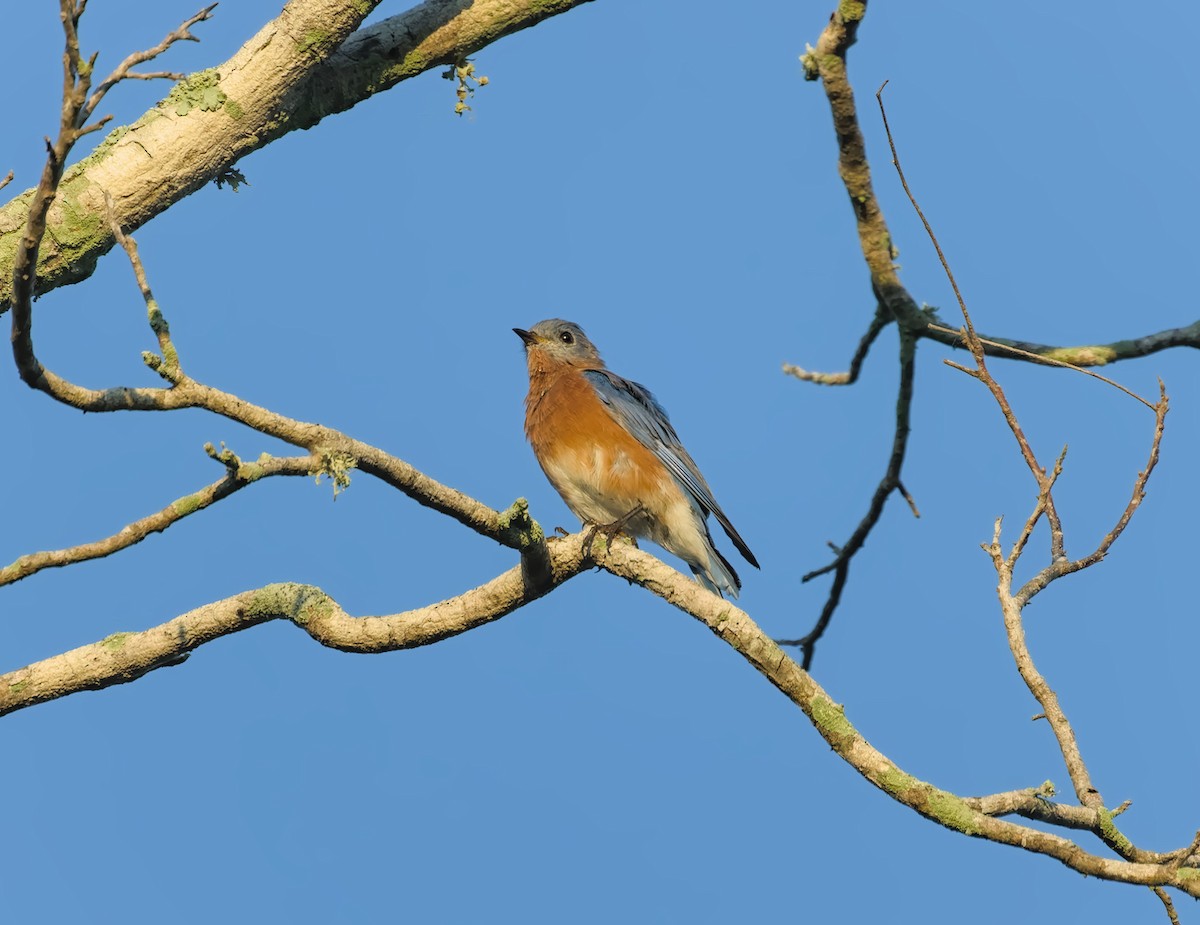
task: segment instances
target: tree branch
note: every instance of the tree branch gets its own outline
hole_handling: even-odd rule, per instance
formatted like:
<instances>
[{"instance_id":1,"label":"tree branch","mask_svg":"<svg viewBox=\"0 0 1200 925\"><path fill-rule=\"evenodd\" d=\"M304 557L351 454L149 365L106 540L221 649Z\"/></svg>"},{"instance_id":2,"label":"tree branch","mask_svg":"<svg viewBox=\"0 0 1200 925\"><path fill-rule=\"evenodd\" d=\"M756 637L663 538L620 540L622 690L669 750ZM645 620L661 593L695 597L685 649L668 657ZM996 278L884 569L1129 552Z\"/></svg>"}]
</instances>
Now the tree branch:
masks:
<instances>
[{"instance_id":1,"label":"tree branch","mask_svg":"<svg viewBox=\"0 0 1200 925\"><path fill-rule=\"evenodd\" d=\"M409 78L436 67L453 64L502 37L578 6L589 0L430 0L384 21L353 32L376 3L347 3L342 0L294 0L226 62L184 79L167 98L129 126L114 130L96 151L65 174L73 208L54 207L48 218L51 234L38 263L38 294L87 278L115 242L109 226L97 218L104 215L103 191L111 193L117 223L131 232L214 179L225 175L240 159L288 133L311 126ZM13 296L8 276L33 193L25 192L0 209L0 314L6 311Z\"/></svg>"},{"instance_id":2,"label":"tree branch","mask_svg":"<svg viewBox=\"0 0 1200 925\"><path fill-rule=\"evenodd\" d=\"M160 533L183 518L204 509L262 478L280 475L292 476L313 474L319 467L319 460L315 456L295 457L270 457L265 454L254 463L239 463L229 468L225 477L205 487L177 499L162 509L127 525L116 533L103 539L64 549L38 552L22 556L0 570L0 586L13 583L47 568L56 568L107 556L141 542L153 533Z\"/></svg>"},{"instance_id":3,"label":"tree branch","mask_svg":"<svg viewBox=\"0 0 1200 925\"><path fill-rule=\"evenodd\" d=\"M834 750L875 787L934 822L961 833L1047 855L1084 874L1118 882L1173 887L1200 897L1200 875L1175 852L1166 863L1139 863L1095 857L1064 837L993 818L974 803L910 776L870 745L852 725L841 707L742 611L656 558L622 541L611 545L582 532L548 543L553 588L593 565L638 584L702 622L800 708ZM382 617L351 617L317 587L293 584L272 585L206 605L142 633L117 633L101 641L0 676L0 715L83 690L94 690L134 680L158 668L177 664L205 642L275 619L290 620L322 644L348 652L377 653L427 645L498 619L545 592L526 583L519 566L467 593L425 608Z\"/></svg>"},{"instance_id":4,"label":"tree branch","mask_svg":"<svg viewBox=\"0 0 1200 925\"><path fill-rule=\"evenodd\" d=\"M826 373L810 371L792 364L785 363L782 368L783 372L801 380L826 385L850 385L857 381L862 365L866 358L872 345L884 328L894 320L892 316L882 303L877 303L876 312L851 359L848 370L844 372Z\"/></svg>"},{"instance_id":5,"label":"tree branch","mask_svg":"<svg viewBox=\"0 0 1200 925\"><path fill-rule=\"evenodd\" d=\"M322 645L352 653L380 653L428 645L499 619L588 568L590 563L583 553L583 534L547 545L551 581L542 585L528 583L521 565L468 592L428 606L386 616L353 617L317 587L291 583L271 585L208 604L144 632L116 633L98 642L63 653L0 676L0 715L87 690L97 690L133 681L161 667L177 665L201 644L276 619L290 620Z\"/></svg>"},{"instance_id":6,"label":"tree branch","mask_svg":"<svg viewBox=\"0 0 1200 925\"><path fill-rule=\"evenodd\" d=\"M916 341L903 326L900 330L899 354L900 378L897 395L892 449L885 472L873 493L867 512L846 544L835 548L835 558L827 565L801 576L804 583L830 572L834 575L825 604L813 628L804 637L780 641L780 645L799 647L803 653L802 666L807 672L811 667L816 643L827 629L838 606L848 577L851 561L863 546L882 515L886 502L893 492L898 492L908 500L915 517L920 515L900 480L910 432L911 409L914 391Z\"/></svg>"},{"instance_id":7,"label":"tree branch","mask_svg":"<svg viewBox=\"0 0 1200 925\"><path fill-rule=\"evenodd\" d=\"M597 542L596 561L604 570L638 583L699 620L768 679L772 685L799 706L835 752L878 789L932 821L959 833L1053 857L1080 873L1114 881L1150 886L1170 886L1200 898L1200 878L1193 852L1182 867L1175 852L1159 857L1172 859L1156 864L1097 857L1061 836L998 819L979 810L978 805L911 776L868 743L849 721L844 709L743 612L729 602L720 599L644 552L622 543L602 548Z\"/></svg>"},{"instance_id":8,"label":"tree branch","mask_svg":"<svg viewBox=\"0 0 1200 925\"><path fill-rule=\"evenodd\" d=\"M1062 471L1065 448L1049 476L1040 465L1004 392L987 367L983 345L976 332L962 294L938 240L908 184L899 160L881 96L886 82L876 94L894 166L907 197L923 225L952 288L964 320L963 338L976 364L974 371L951 363L988 387L1017 443L1019 451L1039 487L1037 504L1007 559L1000 548L1001 520L996 521L992 543L984 548L990 555L999 579L997 589L1008 640L1019 674L1041 707L1056 739L1080 804L1096 812L1095 834L1113 851L1131 862L1145 856L1114 825L1114 813L1106 809L1100 793L1093 785L1075 734L1055 692L1036 668L1023 629L1022 610L1029 597L1013 596L1011 589L1014 568L1038 519L1045 514L1050 528L1050 565L1042 574L1046 576L1038 588L1071 571L1087 566L1067 562L1063 527L1052 498L1052 488ZM1148 465L1137 475L1132 496L1113 531L1101 542L1100 555L1085 558L1088 565L1094 564L1119 536L1143 498L1145 485L1157 461L1167 410L1167 395L1160 381L1160 401L1156 407L1135 395L1142 403L1156 412L1156 425ZM1088 373L1127 393L1134 394L1116 383Z\"/></svg>"},{"instance_id":9,"label":"tree branch","mask_svg":"<svg viewBox=\"0 0 1200 925\"><path fill-rule=\"evenodd\" d=\"M347 469L356 467L379 478L418 501L503 544L522 551L523 561L533 575L545 575L544 538L523 507L523 515L502 514L462 493L436 482L401 460L335 430L291 419L189 378L183 371L165 319L153 296L134 241L123 233L106 190L106 211L114 238L123 242L147 308L149 322L157 337L163 356L143 355L147 363L169 382L168 388L112 388L100 390L79 386L45 368L35 356L32 334L33 268L47 230L46 214L62 180L61 165L78 136L75 126L87 95L88 70L79 66L76 19L64 12L64 28L67 34L62 126L58 140L52 146L28 216L14 267L12 345L15 360L24 382L58 401L84 411L161 411L182 408L203 408L304 449L322 461L322 468L348 483ZM72 5L64 0L64 11Z\"/></svg>"}]
</instances>

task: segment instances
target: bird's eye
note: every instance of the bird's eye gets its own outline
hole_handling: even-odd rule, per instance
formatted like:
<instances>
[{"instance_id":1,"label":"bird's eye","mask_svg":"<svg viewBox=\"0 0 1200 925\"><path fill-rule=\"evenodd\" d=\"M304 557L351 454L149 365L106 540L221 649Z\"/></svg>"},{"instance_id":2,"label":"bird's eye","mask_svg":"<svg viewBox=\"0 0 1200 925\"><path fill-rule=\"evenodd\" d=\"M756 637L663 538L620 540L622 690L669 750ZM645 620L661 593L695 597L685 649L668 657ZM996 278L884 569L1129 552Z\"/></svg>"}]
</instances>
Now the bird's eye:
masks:
<instances>
[{"instance_id":1,"label":"bird's eye","mask_svg":"<svg viewBox=\"0 0 1200 925\"><path fill-rule=\"evenodd\" d=\"M570 345L574 344L574 337L570 331L562 331L559 336L560 340L566 345Z\"/></svg>"}]
</instances>

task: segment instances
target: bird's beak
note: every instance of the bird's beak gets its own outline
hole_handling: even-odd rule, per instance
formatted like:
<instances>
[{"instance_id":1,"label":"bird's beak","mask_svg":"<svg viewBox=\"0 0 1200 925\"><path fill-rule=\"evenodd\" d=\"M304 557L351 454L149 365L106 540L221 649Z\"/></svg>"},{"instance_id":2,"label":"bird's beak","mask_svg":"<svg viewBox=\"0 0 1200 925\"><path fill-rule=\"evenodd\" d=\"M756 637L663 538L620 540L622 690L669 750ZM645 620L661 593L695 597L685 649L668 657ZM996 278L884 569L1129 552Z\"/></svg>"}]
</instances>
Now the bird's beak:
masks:
<instances>
[{"instance_id":1,"label":"bird's beak","mask_svg":"<svg viewBox=\"0 0 1200 925\"><path fill-rule=\"evenodd\" d=\"M534 345L538 342L538 336L528 330L517 328L512 328L513 332L519 336L527 348Z\"/></svg>"}]
</instances>

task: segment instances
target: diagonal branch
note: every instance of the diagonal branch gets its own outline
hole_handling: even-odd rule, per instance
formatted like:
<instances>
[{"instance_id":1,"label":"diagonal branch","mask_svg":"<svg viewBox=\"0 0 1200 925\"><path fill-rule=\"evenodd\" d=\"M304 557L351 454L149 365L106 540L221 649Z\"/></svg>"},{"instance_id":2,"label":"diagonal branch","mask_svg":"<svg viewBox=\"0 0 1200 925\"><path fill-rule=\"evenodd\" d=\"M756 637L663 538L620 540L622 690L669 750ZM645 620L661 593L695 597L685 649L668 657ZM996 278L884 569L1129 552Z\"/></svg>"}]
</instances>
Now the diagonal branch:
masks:
<instances>
[{"instance_id":1,"label":"diagonal branch","mask_svg":"<svg viewBox=\"0 0 1200 925\"><path fill-rule=\"evenodd\" d=\"M342 0L293 0L230 59L183 81L169 97L130 125L113 131L94 153L73 167L65 176L72 192L72 209L55 208L48 217L52 235L43 248L37 270L39 294L87 278L115 242L109 226L95 220L103 214L103 190L112 194L117 223L130 232L234 167L240 159L288 133L307 128L427 70L457 63L494 41L576 7L588 0L429 0L381 22L357 29L376 2L347 3ZM6 311L13 296L8 276L17 237L24 225L32 193L25 192L0 209L0 314ZM187 105L188 99L205 94L219 101L216 110Z\"/></svg>"},{"instance_id":2,"label":"diagonal branch","mask_svg":"<svg viewBox=\"0 0 1200 925\"><path fill-rule=\"evenodd\" d=\"M106 538L64 549L43 551L21 556L9 565L0 569L0 586L13 583L48 568L62 567L89 560L104 557L137 544L152 534L162 532L175 523L192 514L206 508L263 478L280 475L288 476L311 475L320 464L314 456L296 457L270 457L265 454L254 463L240 463L231 467L224 478L175 500L159 511L134 521Z\"/></svg>"},{"instance_id":3,"label":"diagonal branch","mask_svg":"<svg viewBox=\"0 0 1200 925\"><path fill-rule=\"evenodd\" d=\"M636 582L702 622L803 711L832 749L862 776L893 799L933 821L956 832L1052 857L1078 872L1108 880L1147 886L1170 886L1200 898L1200 860L1191 848L1156 856L1164 860L1153 863L1097 857L1064 837L996 818L980 810L978 801L965 799L909 775L871 745L852 724L845 711L818 683L794 661L746 614L728 601L720 600L666 565L627 544L617 544L596 552L597 565L615 575Z\"/></svg>"}]
</instances>

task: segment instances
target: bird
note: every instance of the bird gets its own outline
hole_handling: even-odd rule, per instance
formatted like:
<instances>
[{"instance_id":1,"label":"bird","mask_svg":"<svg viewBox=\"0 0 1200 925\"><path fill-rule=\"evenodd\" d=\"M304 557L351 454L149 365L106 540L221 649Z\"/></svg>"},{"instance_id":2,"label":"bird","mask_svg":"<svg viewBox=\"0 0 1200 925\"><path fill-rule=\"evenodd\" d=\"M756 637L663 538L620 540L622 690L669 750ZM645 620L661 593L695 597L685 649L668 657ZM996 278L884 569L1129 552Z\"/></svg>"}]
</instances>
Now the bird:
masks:
<instances>
[{"instance_id":1,"label":"bird","mask_svg":"<svg viewBox=\"0 0 1200 925\"><path fill-rule=\"evenodd\" d=\"M647 538L685 562L701 585L715 594L737 598L742 583L735 570L715 546L706 519L711 512L744 559L759 569L756 558L716 501L709 486L671 424L666 411L646 387L609 371L595 346L578 324L560 319L546 319L528 329L512 328L525 346L530 389L525 400L525 433L545 475L570 509L587 526Z\"/></svg>"}]
</instances>

